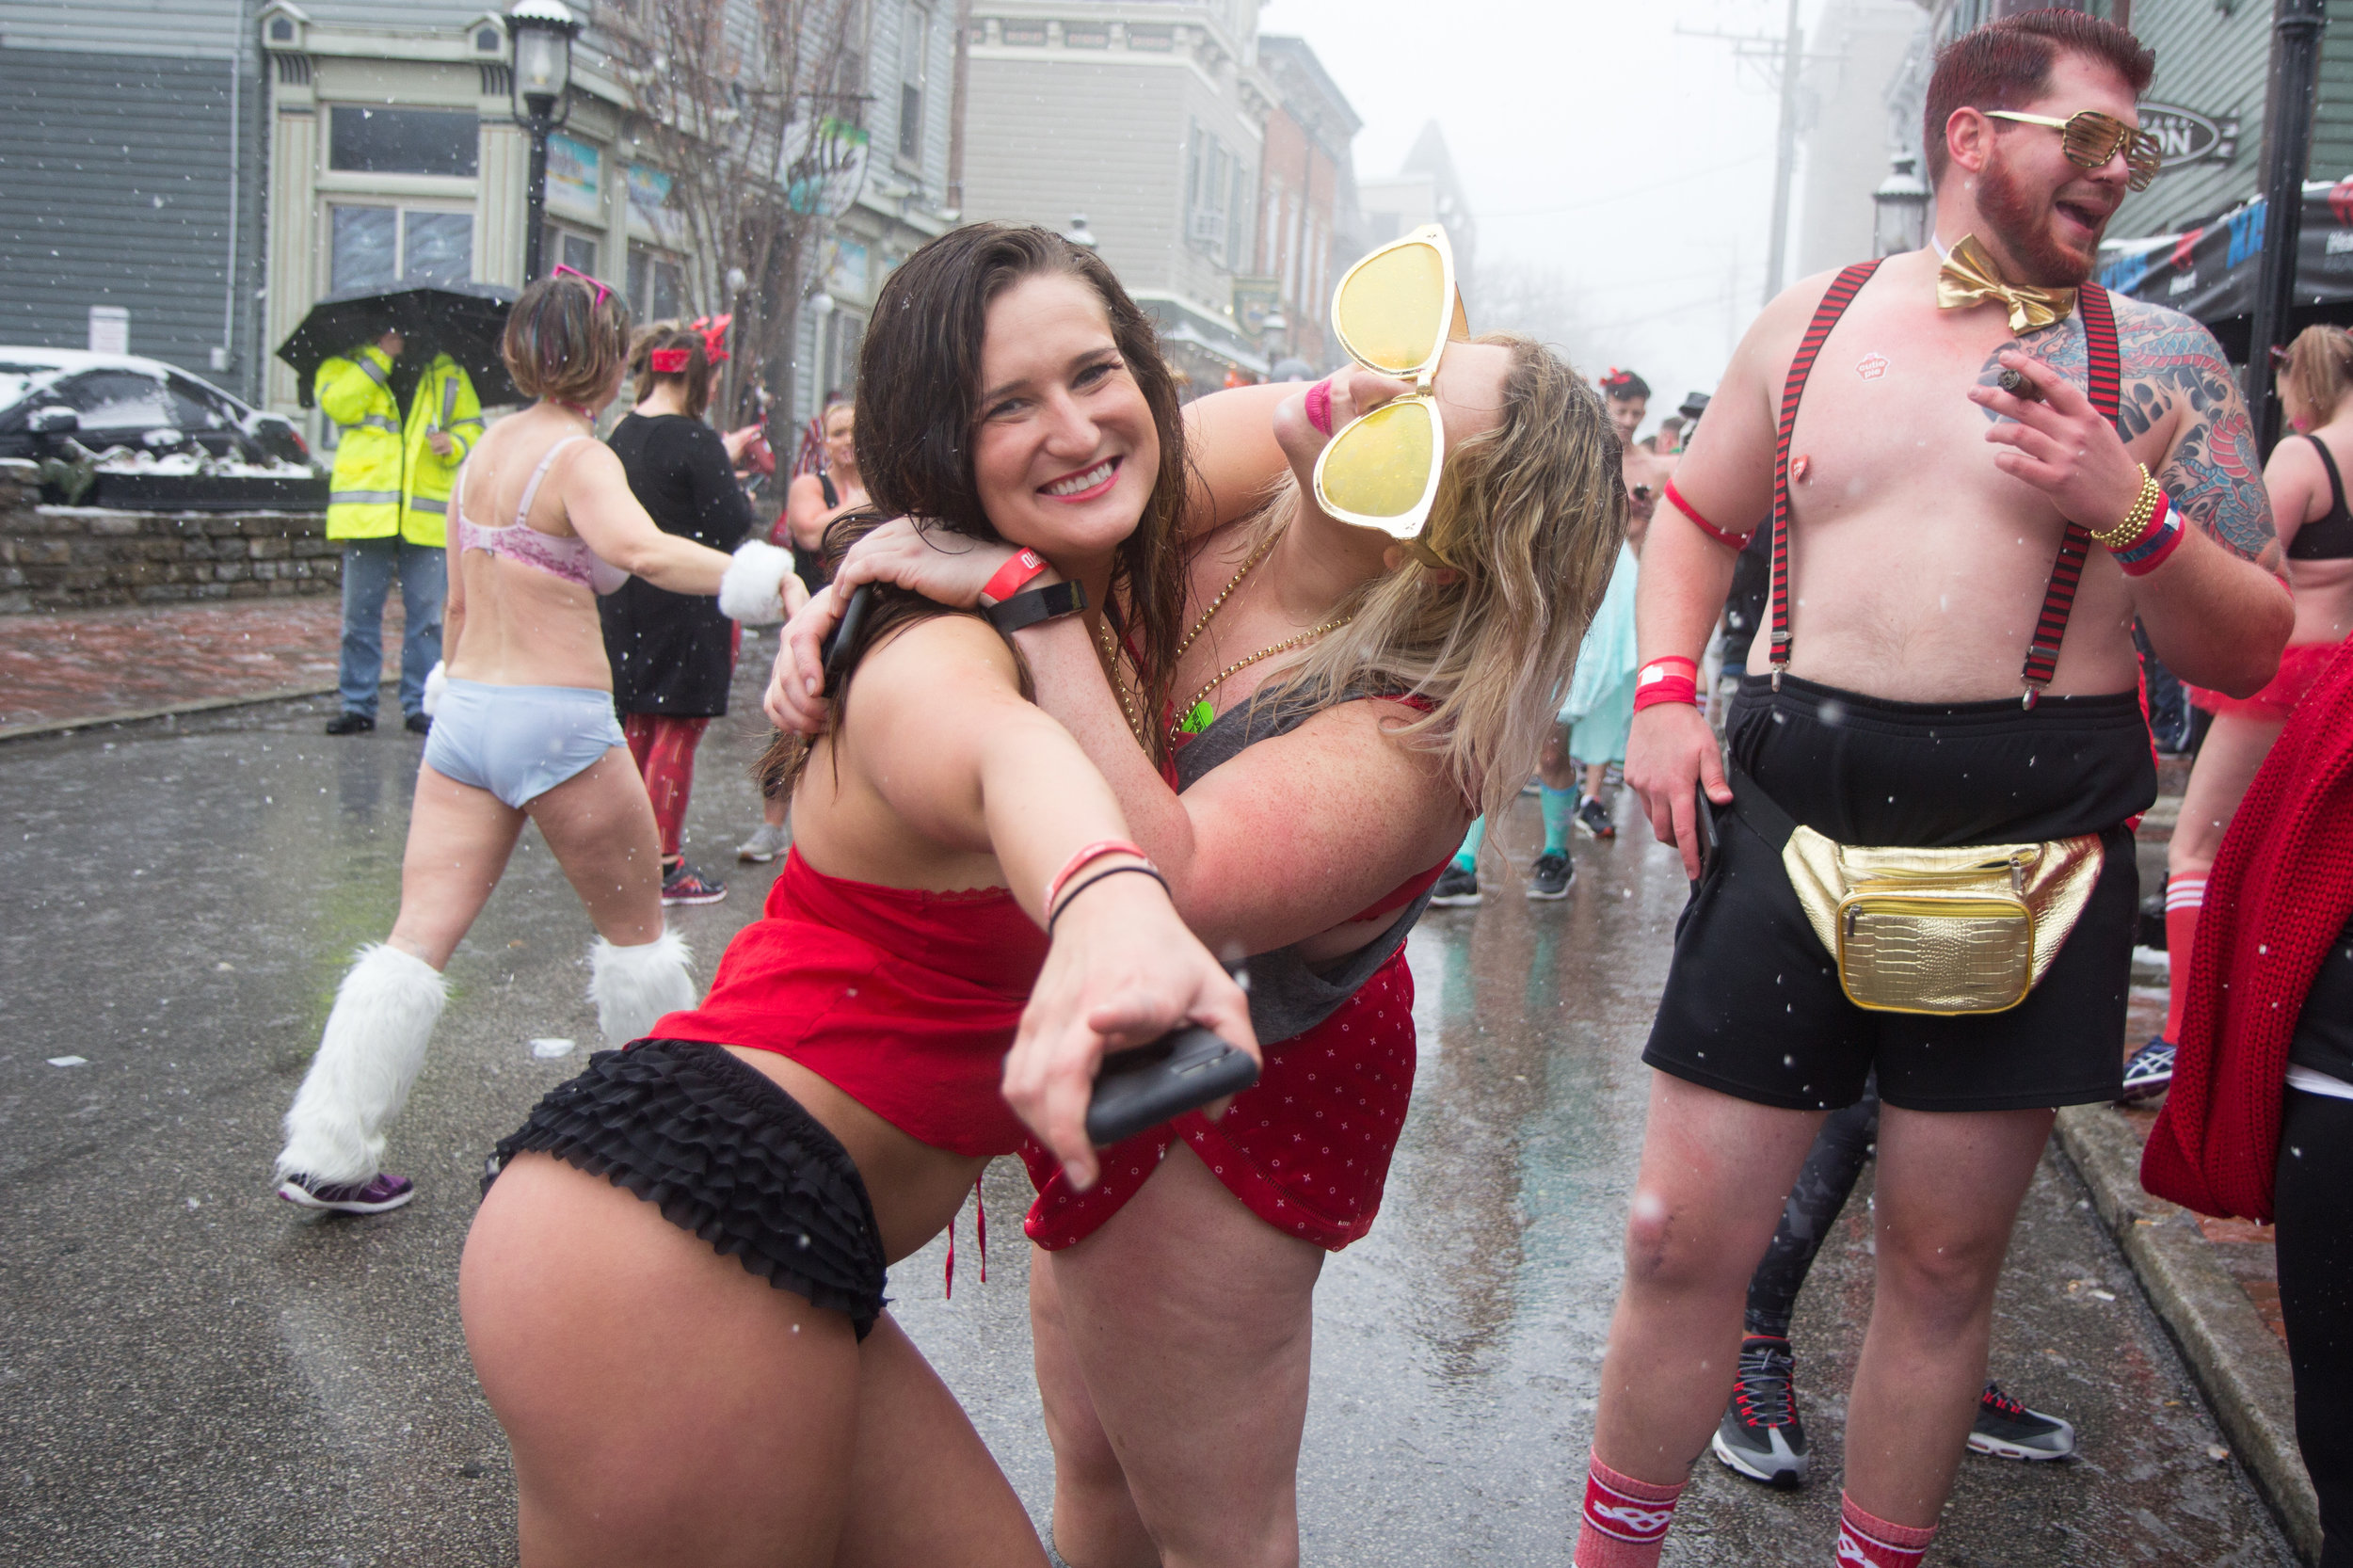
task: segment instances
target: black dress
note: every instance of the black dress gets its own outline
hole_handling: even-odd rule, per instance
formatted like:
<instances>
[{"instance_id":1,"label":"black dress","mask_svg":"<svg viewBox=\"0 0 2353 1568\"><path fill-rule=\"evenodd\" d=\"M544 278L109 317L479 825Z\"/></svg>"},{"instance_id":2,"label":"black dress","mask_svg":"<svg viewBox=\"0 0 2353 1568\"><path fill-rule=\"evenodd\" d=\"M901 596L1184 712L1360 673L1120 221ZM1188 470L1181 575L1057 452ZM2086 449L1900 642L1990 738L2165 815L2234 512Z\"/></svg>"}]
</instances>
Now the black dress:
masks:
<instances>
[{"instance_id":1,"label":"black dress","mask_svg":"<svg viewBox=\"0 0 2353 1568\"><path fill-rule=\"evenodd\" d=\"M734 659L735 626L718 608L716 597L676 594L634 578L599 603L618 712L709 718L725 714ZM616 424L607 440L621 461L633 493L662 529L722 551L734 551L753 527L753 515L717 432L700 420L680 415L643 416L632 413Z\"/></svg>"}]
</instances>

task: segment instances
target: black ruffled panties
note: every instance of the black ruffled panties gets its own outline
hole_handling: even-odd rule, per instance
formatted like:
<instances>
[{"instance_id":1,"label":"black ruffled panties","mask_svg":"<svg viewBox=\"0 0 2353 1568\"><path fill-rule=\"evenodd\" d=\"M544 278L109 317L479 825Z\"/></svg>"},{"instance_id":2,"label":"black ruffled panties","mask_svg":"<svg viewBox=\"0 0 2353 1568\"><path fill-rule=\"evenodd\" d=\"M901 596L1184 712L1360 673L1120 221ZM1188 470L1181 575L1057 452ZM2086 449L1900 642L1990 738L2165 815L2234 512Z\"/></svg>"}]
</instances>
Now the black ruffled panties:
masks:
<instances>
[{"instance_id":1,"label":"black ruffled panties","mask_svg":"<svg viewBox=\"0 0 2353 1568\"><path fill-rule=\"evenodd\" d=\"M516 1153L546 1152L656 1205L664 1217L776 1287L849 1316L861 1340L885 1305L886 1263L873 1211L860 1175L843 1146L781 1087L717 1045L646 1039L625 1050L596 1053L581 1075L547 1093L520 1130L501 1142L488 1163L484 1192Z\"/></svg>"}]
</instances>

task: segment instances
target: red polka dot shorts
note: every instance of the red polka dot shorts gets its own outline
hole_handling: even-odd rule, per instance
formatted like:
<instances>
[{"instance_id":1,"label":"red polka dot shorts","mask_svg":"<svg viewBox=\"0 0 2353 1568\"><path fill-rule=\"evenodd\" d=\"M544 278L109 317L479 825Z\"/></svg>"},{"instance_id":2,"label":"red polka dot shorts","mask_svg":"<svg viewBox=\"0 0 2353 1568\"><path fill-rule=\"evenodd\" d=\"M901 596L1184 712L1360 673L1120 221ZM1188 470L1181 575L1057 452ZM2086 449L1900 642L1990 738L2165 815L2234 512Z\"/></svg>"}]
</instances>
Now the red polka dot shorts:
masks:
<instances>
[{"instance_id":1,"label":"red polka dot shorts","mask_svg":"<svg viewBox=\"0 0 2353 1568\"><path fill-rule=\"evenodd\" d=\"M1401 947L1352 999L1316 1028L1268 1048L1261 1080L1237 1097L1218 1123L1193 1112L1101 1152L1102 1179L1084 1193L1072 1191L1053 1157L1032 1140L1020 1150L1038 1193L1023 1227L1032 1240L1051 1251L1065 1248L1094 1233L1141 1188L1179 1136L1255 1215L1279 1230L1337 1252L1368 1233L1378 1211L1389 1164L1405 1120L1417 1062L1413 980Z\"/></svg>"}]
</instances>

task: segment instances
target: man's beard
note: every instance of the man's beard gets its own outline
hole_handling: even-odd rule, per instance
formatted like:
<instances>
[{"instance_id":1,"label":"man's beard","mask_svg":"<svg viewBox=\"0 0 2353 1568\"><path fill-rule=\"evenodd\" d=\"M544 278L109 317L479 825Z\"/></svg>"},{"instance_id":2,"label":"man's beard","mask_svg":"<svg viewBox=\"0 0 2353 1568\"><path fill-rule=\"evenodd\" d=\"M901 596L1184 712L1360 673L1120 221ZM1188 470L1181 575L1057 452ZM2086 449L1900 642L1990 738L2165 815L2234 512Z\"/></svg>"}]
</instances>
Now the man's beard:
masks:
<instances>
[{"instance_id":1,"label":"man's beard","mask_svg":"<svg viewBox=\"0 0 2353 1568\"><path fill-rule=\"evenodd\" d=\"M1996 154L1977 178L1977 205L1987 228L2022 274L2009 281L2041 287L2075 287L2089 280L2097 257L2097 234L2087 251L2079 254L2069 249L2051 232L2056 208L2052 197L2031 197L2010 174L2004 160Z\"/></svg>"}]
</instances>

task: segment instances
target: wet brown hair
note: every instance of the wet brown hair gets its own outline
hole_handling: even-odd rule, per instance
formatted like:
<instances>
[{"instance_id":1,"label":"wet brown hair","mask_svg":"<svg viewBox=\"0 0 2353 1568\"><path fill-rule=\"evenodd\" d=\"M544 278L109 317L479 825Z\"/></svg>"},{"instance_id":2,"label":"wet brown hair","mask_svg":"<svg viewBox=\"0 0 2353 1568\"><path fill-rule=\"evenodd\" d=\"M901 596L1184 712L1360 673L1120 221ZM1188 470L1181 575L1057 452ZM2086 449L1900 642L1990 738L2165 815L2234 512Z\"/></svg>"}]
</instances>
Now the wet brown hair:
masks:
<instances>
[{"instance_id":1,"label":"wet brown hair","mask_svg":"<svg viewBox=\"0 0 2353 1568\"><path fill-rule=\"evenodd\" d=\"M517 388L525 397L565 403L584 403L607 396L622 371L632 322L627 302L616 293L607 292L600 302L591 286L568 276L552 276L527 286L509 312L501 345L502 358Z\"/></svg>"},{"instance_id":2,"label":"wet brown hair","mask_svg":"<svg viewBox=\"0 0 2353 1568\"><path fill-rule=\"evenodd\" d=\"M2353 387L2353 337L2341 328L2316 324L2304 329L2293 340L2278 376L2282 390L2292 390L2308 411L2314 428L2333 418L2349 387Z\"/></svg>"},{"instance_id":3,"label":"wet brown hair","mask_svg":"<svg viewBox=\"0 0 2353 1568\"><path fill-rule=\"evenodd\" d=\"M1099 257L1044 228L982 223L953 231L922 246L888 277L876 302L861 351L855 413L857 466L872 504L828 525L824 552L831 564L881 519L907 516L928 531L1000 543L982 502L972 458L988 308L1013 286L1034 276L1070 276L1090 286L1104 305L1116 346L1149 408L1161 449L1154 485L1137 527L1113 552L1111 595L1137 667L1141 712L1157 716L1168 703L1185 586L1180 523L1190 475L1176 382L1160 353L1155 327ZM956 612L903 590L876 584L865 638L869 648L916 619ZM807 757L798 737L779 736L759 766L763 786L771 793L791 787ZM1156 762L1165 744L1155 723L1147 728ZM837 697L832 724L842 723L844 704Z\"/></svg>"},{"instance_id":4,"label":"wet brown hair","mask_svg":"<svg viewBox=\"0 0 2353 1568\"><path fill-rule=\"evenodd\" d=\"M1924 104L1923 142L1930 184L1940 183L1949 161L1945 126L1958 108L2017 109L2041 96L2048 88L2053 66L2062 52L2082 56L2109 67L2129 86L2136 100L2149 88L2156 58L2132 33L2111 22L2073 9L2043 9L2007 16L1957 37L1939 50Z\"/></svg>"},{"instance_id":5,"label":"wet brown hair","mask_svg":"<svg viewBox=\"0 0 2353 1568\"><path fill-rule=\"evenodd\" d=\"M699 419L708 408L711 394L712 369L703 334L680 322L673 320L654 323L638 332L629 351L628 369L634 381L632 400L641 403L650 396L660 380L682 381L687 415ZM688 354L685 372L664 375L651 370L651 354L658 349L685 349Z\"/></svg>"}]
</instances>

